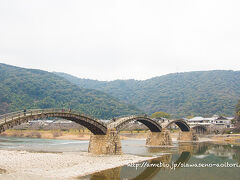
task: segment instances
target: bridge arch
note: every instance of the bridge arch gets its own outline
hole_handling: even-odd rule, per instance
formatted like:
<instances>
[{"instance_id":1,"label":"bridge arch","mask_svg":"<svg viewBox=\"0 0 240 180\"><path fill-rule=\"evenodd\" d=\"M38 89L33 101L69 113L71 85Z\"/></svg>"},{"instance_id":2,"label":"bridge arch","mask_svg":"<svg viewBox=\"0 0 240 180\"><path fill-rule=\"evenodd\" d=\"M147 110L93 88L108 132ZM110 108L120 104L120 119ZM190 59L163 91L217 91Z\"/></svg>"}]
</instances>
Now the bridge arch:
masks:
<instances>
[{"instance_id":1,"label":"bridge arch","mask_svg":"<svg viewBox=\"0 0 240 180\"><path fill-rule=\"evenodd\" d=\"M190 131L190 127L186 121L182 119L177 119L179 120L174 120L168 123L165 128L168 128L170 125L175 124L181 129L181 131L185 132L189 132Z\"/></svg>"},{"instance_id":2,"label":"bridge arch","mask_svg":"<svg viewBox=\"0 0 240 180\"><path fill-rule=\"evenodd\" d=\"M25 122L32 120L47 118L52 117L60 118L72 121L77 123L85 127L90 130L93 134L98 135L106 135L107 131L107 127L104 123L100 121L85 115L58 109L44 109L42 110L29 110L25 112L16 112L3 115L0 116L0 133L14 126L19 125Z\"/></svg>"},{"instance_id":3,"label":"bridge arch","mask_svg":"<svg viewBox=\"0 0 240 180\"><path fill-rule=\"evenodd\" d=\"M108 125L108 128L114 128L118 131L119 131L128 125L130 122L137 121L143 124L147 127L148 127L151 132L161 132L162 130L162 128L160 124L156 121L146 116L130 116L128 117L120 118L116 120Z\"/></svg>"},{"instance_id":4,"label":"bridge arch","mask_svg":"<svg viewBox=\"0 0 240 180\"><path fill-rule=\"evenodd\" d=\"M199 134L203 134L207 133L208 129L206 126L202 125L197 125L191 128L195 131L195 132Z\"/></svg>"}]
</instances>

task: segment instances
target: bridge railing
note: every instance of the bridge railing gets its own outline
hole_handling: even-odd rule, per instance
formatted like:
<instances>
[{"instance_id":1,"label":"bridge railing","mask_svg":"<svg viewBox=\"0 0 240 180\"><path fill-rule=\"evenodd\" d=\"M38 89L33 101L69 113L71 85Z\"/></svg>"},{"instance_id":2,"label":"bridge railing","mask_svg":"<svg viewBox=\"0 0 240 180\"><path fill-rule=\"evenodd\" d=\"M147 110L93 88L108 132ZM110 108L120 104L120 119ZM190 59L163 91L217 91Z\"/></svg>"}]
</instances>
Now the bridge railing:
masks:
<instances>
[{"instance_id":1,"label":"bridge railing","mask_svg":"<svg viewBox=\"0 0 240 180\"><path fill-rule=\"evenodd\" d=\"M115 117L113 118L117 119L121 119L122 118L134 116L135 117L144 117L142 116L150 117L145 114L133 114L128 116L127 115L123 115Z\"/></svg>"},{"instance_id":2,"label":"bridge railing","mask_svg":"<svg viewBox=\"0 0 240 180\"><path fill-rule=\"evenodd\" d=\"M31 115L36 114L41 112L44 110L38 109L29 109L24 112L24 110L10 113L5 114L1 115L0 116L0 123L9 121L10 120L14 119L14 118L23 116L33 114Z\"/></svg>"}]
</instances>

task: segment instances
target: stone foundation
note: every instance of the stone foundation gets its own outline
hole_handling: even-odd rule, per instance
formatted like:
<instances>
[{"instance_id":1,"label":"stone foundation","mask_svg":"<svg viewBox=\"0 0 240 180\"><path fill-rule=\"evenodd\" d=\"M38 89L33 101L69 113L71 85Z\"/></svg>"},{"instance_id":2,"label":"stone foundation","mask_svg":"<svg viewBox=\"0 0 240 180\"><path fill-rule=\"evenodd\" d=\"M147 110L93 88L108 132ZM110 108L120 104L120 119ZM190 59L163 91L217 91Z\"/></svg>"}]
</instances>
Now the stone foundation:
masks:
<instances>
[{"instance_id":1,"label":"stone foundation","mask_svg":"<svg viewBox=\"0 0 240 180\"><path fill-rule=\"evenodd\" d=\"M179 134L178 141L198 141L198 137L197 136L194 132L190 131L180 131Z\"/></svg>"},{"instance_id":2,"label":"stone foundation","mask_svg":"<svg viewBox=\"0 0 240 180\"><path fill-rule=\"evenodd\" d=\"M120 139L119 135L117 131L113 129L108 129L106 135L96 135L92 134L90 138L88 150L89 153L98 154L98 155L103 154L113 155L122 154L122 151Z\"/></svg>"},{"instance_id":3,"label":"stone foundation","mask_svg":"<svg viewBox=\"0 0 240 180\"><path fill-rule=\"evenodd\" d=\"M170 136L170 132L168 130L164 129L163 128L162 132L149 132L148 136L146 140L146 145L151 146L167 146L172 145L172 140Z\"/></svg>"}]
</instances>

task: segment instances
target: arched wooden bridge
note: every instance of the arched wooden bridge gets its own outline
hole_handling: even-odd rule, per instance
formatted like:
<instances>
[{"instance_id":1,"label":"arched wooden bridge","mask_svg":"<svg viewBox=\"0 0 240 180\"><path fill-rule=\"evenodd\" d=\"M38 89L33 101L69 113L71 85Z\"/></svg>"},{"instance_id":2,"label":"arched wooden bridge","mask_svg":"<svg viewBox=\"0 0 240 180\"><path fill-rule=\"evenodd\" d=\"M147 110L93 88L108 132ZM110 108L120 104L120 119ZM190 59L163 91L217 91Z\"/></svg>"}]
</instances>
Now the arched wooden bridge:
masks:
<instances>
[{"instance_id":1,"label":"arched wooden bridge","mask_svg":"<svg viewBox=\"0 0 240 180\"><path fill-rule=\"evenodd\" d=\"M146 116L133 116L125 117L117 119L113 122L108 125L108 128L114 128L118 131L122 130L123 128L127 126L130 122L137 121L143 124L148 127L151 132L161 132L162 130L162 126L156 121L150 118L145 115Z\"/></svg>"},{"instance_id":2,"label":"arched wooden bridge","mask_svg":"<svg viewBox=\"0 0 240 180\"><path fill-rule=\"evenodd\" d=\"M191 129L192 129L198 134L206 134L209 130L209 126L211 125L205 125L197 124L199 125L192 126Z\"/></svg>"},{"instance_id":3,"label":"arched wooden bridge","mask_svg":"<svg viewBox=\"0 0 240 180\"><path fill-rule=\"evenodd\" d=\"M106 135L108 128L114 128L118 131L122 130L125 127L130 123L134 121L138 121L148 127L151 132L161 132L162 128L166 128L170 126L170 125L174 123L183 131L190 131L190 127L186 121L182 119L172 121L166 124L160 124L155 120L145 115L133 116L124 117L116 119L110 123L108 125L99 120L86 115L75 112L68 111L61 109L32 109L25 112L21 111L0 115L0 133L12 127L31 120L40 119L51 117L61 118L73 121L85 127L90 130L93 134L98 135Z\"/></svg>"},{"instance_id":4,"label":"arched wooden bridge","mask_svg":"<svg viewBox=\"0 0 240 180\"><path fill-rule=\"evenodd\" d=\"M187 122L183 119L176 119L178 120L174 120L168 123L164 126L164 128L168 128L169 127L173 124L175 124L182 130L180 131L186 132L190 131L190 127Z\"/></svg>"},{"instance_id":5,"label":"arched wooden bridge","mask_svg":"<svg viewBox=\"0 0 240 180\"><path fill-rule=\"evenodd\" d=\"M21 111L0 115L0 133L15 126L32 120L48 118L60 118L72 121L77 123L89 129L92 133L89 143L89 152L97 154L121 154L121 145L119 133L121 130L132 122L137 121L143 124L148 127L151 132L148 136L146 143L146 145L152 146L167 145L171 145L172 141L169 132L165 130L169 126L174 123L181 129L178 140L183 141L190 141L197 140L191 130L187 122L183 120L174 120L169 123L165 124L161 124L157 121L145 115L140 116L131 116L115 119L108 124L103 122L99 120L86 115L75 112L63 110L64 109L35 109L33 110Z\"/></svg>"},{"instance_id":6,"label":"arched wooden bridge","mask_svg":"<svg viewBox=\"0 0 240 180\"><path fill-rule=\"evenodd\" d=\"M62 109L35 109L33 110L28 110L25 112L21 111L2 115L0 117L0 133L14 126L19 125L22 123L27 122L31 120L53 117L65 119L76 122L77 123L85 127L90 130L93 134L98 135L106 135L107 129L106 124L98 120L88 116L74 112L67 111Z\"/></svg>"}]
</instances>

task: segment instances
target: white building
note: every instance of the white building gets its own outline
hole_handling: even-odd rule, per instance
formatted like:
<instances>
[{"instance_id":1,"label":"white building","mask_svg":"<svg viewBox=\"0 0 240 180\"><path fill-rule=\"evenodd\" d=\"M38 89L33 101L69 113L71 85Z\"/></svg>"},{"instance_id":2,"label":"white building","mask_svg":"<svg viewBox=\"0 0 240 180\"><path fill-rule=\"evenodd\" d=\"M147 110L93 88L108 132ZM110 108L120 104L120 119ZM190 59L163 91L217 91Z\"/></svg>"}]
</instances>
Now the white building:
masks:
<instances>
[{"instance_id":1,"label":"white building","mask_svg":"<svg viewBox=\"0 0 240 180\"><path fill-rule=\"evenodd\" d=\"M232 128L233 126L232 122L230 121L234 118L232 117L225 117L216 115L212 115L214 116L206 118L202 117L195 117L187 120L190 126L201 125L211 125L218 126L224 128Z\"/></svg>"}]
</instances>

